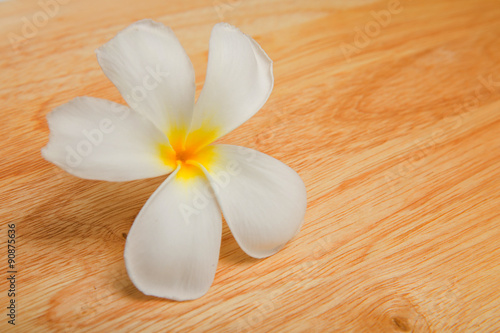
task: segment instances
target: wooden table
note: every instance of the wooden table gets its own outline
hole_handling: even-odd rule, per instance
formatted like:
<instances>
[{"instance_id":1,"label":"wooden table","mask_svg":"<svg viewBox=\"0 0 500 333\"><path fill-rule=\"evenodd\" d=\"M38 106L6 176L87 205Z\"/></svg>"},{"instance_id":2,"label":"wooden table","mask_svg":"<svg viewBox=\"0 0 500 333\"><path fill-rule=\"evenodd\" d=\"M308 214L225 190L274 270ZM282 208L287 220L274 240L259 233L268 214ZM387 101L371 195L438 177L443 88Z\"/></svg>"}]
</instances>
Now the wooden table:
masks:
<instances>
[{"instance_id":1,"label":"wooden table","mask_svg":"<svg viewBox=\"0 0 500 333\"><path fill-rule=\"evenodd\" d=\"M8 224L15 224L16 246L15 280L16 330L22 332L500 332L500 297L500 2L496 0L355 0L288 0L146 1L8 0L0 3L1 137L1 217L2 277L0 331L13 328L7 323L9 278L7 246ZM47 112L76 96L93 96L123 103L122 97L100 70L93 51L130 23L143 18L152 18L172 27L194 64L198 94L204 82L210 30L217 21L228 21L256 39L274 61L275 88L267 104L251 120L219 141L258 149L288 163L302 176L308 191L308 207L304 228L280 253L263 260L252 259L239 249L228 228L224 226L220 261L213 286L205 297L191 302L176 302L145 296L131 284L124 267L123 252L126 235L138 211L165 177L122 183L79 180L42 159L40 150L48 141Z\"/></svg>"}]
</instances>

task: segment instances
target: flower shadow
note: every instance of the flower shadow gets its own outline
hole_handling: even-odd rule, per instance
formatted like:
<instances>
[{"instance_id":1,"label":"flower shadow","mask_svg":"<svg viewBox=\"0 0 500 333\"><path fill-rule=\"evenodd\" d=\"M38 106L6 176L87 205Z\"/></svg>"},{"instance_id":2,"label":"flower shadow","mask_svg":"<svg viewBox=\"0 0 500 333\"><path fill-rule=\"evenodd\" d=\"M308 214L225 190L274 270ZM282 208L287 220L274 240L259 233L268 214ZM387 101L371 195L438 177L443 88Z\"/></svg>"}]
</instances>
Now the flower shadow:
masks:
<instances>
[{"instance_id":1,"label":"flower shadow","mask_svg":"<svg viewBox=\"0 0 500 333\"><path fill-rule=\"evenodd\" d=\"M222 238L221 243L220 256L220 260L222 264L231 264L229 265L243 264L241 263L248 264L257 262L261 259L258 259L251 257L242 250L236 241L229 228L226 222L223 220Z\"/></svg>"}]
</instances>

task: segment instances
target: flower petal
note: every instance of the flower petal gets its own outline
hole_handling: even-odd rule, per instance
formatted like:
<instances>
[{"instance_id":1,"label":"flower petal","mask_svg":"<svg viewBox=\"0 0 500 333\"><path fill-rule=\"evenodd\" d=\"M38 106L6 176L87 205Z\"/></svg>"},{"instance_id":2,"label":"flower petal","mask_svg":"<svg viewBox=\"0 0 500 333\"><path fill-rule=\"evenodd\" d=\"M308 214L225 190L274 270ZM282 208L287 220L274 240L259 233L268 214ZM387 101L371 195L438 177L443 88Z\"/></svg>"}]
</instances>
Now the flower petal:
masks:
<instances>
[{"instance_id":1,"label":"flower petal","mask_svg":"<svg viewBox=\"0 0 500 333\"><path fill-rule=\"evenodd\" d=\"M125 263L130 278L137 288L146 294L176 300L192 300L200 297L207 292L213 281L219 256L222 228L222 217L208 182L201 172L195 178L183 179L177 169L153 194L142 209L132 226L127 238L125 249Z\"/></svg>"},{"instance_id":2,"label":"flower petal","mask_svg":"<svg viewBox=\"0 0 500 333\"><path fill-rule=\"evenodd\" d=\"M172 30L160 23L149 20L142 20L132 24L119 33L111 40L96 50L98 61L107 77L112 81L131 108L142 113L147 117L161 130L167 133L171 130L189 126L193 110L195 91L195 85L194 70L191 62Z\"/></svg>"},{"instance_id":3,"label":"flower petal","mask_svg":"<svg viewBox=\"0 0 500 333\"><path fill-rule=\"evenodd\" d=\"M192 132L202 128L211 128L216 132L213 139L228 133L243 123L255 114L266 102L273 88L273 82L272 61L257 43L250 37L244 34L234 27L225 23L219 23L214 26L211 34L206 79L201 93L196 104L191 128Z\"/></svg>"},{"instance_id":4,"label":"flower petal","mask_svg":"<svg viewBox=\"0 0 500 333\"><path fill-rule=\"evenodd\" d=\"M252 257L259 258L270 256L278 251L297 233L301 226L304 218L306 207L306 191L303 181L295 171L281 162L267 155L249 148L227 145L212 145L213 152L217 159L204 170L212 186L224 216L235 238L242 249Z\"/></svg>"},{"instance_id":5,"label":"flower petal","mask_svg":"<svg viewBox=\"0 0 500 333\"><path fill-rule=\"evenodd\" d=\"M80 97L58 107L47 115L50 132L48 145L42 149L43 157L68 172L81 178L114 181L125 181L158 176L172 172L176 167L172 165L166 165L161 155L163 145L168 145L168 139L148 120L139 114L122 105L101 99L88 97Z\"/></svg>"}]
</instances>

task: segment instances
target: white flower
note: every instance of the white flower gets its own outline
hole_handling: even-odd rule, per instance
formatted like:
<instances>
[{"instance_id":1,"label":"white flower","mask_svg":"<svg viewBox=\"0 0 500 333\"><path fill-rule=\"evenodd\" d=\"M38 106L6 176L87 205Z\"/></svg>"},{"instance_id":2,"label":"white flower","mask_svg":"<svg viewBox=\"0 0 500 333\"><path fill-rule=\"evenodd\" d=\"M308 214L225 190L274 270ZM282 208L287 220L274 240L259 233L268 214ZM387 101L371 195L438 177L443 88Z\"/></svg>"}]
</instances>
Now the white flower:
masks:
<instances>
[{"instance_id":1,"label":"white flower","mask_svg":"<svg viewBox=\"0 0 500 333\"><path fill-rule=\"evenodd\" d=\"M97 50L97 58L105 74L120 91L130 108L105 100L88 97L76 98L54 110L47 116L50 130L49 142L42 152L44 158L80 178L114 181L125 181L170 174L149 199L138 215L127 237L124 254L127 271L134 285L145 294L177 300L197 299L207 292L214 279L221 241L222 212L237 242L248 255L257 258L270 256L282 248L300 229L306 209L306 192L303 182L295 171L272 157L251 149L229 145L211 144L217 139L233 130L257 112L267 100L273 88L272 61L254 40L228 24L217 24L212 30L206 79L202 91L195 105L195 80L192 64L171 29L151 20L142 20L131 25Z\"/></svg>"}]
</instances>

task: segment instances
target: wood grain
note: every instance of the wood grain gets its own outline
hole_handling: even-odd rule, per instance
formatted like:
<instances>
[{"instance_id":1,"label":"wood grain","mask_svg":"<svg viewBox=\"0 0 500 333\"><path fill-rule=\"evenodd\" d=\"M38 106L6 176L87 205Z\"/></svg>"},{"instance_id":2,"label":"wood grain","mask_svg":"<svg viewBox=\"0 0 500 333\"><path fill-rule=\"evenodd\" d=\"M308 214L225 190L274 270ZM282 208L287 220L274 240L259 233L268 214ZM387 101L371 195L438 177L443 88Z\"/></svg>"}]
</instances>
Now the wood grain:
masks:
<instances>
[{"instance_id":1,"label":"wood grain","mask_svg":"<svg viewBox=\"0 0 500 333\"><path fill-rule=\"evenodd\" d=\"M1 155L1 247L6 249L8 222L17 224L17 331L22 332L429 332L500 332L500 197L500 3L495 0L423 0L419 1L319 0L124 1L64 0L44 22L40 2L12 0L0 3L0 54L2 118L0 125ZM126 235L138 211L164 178L118 183L91 181L74 178L41 158L40 151L49 138L45 115L53 108L77 96L92 96L123 102L116 88L102 74L93 51L130 23L143 18L152 18L172 27L194 63L198 94L204 81L210 28L219 21L229 22L256 39L274 61L275 88L267 104L251 120L219 141L258 149L288 163L303 177L309 195L305 225L298 236L276 255L260 261L247 257L239 248L224 225L220 261L213 286L204 298L182 303L143 296L128 280L122 256ZM7 255L2 254L0 332L13 328L7 324ZM37 23L36 32L27 34L26 22ZM12 34L24 36L24 41L11 44Z\"/></svg>"}]
</instances>

